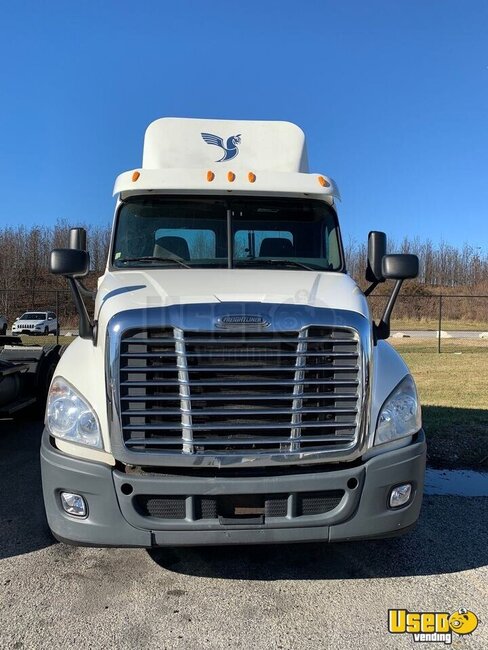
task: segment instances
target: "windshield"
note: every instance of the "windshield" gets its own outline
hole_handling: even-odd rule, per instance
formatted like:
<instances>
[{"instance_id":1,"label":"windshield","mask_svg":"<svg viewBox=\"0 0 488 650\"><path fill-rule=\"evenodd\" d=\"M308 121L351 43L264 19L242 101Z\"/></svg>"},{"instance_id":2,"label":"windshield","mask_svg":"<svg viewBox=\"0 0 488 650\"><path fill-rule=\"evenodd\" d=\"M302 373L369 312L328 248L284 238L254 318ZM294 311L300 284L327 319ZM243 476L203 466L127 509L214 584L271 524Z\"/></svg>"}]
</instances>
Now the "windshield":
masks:
<instances>
[{"instance_id":1,"label":"windshield","mask_svg":"<svg viewBox=\"0 0 488 650\"><path fill-rule=\"evenodd\" d=\"M334 271L342 270L342 251L335 213L325 202L309 199L254 197L238 197L232 199L206 198L143 197L139 196L126 200L119 211L112 256L113 267L128 268L141 266L191 268L280 268Z\"/></svg>"},{"instance_id":2,"label":"windshield","mask_svg":"<svg viewBox=\"0 0 488 650\"><path fill-rule=\"evenodd\" d=\"M46 314L44 313L31 313L29 312L22 315L19 320L45 320L46 318Z\"/></svg>"}]
</instances>

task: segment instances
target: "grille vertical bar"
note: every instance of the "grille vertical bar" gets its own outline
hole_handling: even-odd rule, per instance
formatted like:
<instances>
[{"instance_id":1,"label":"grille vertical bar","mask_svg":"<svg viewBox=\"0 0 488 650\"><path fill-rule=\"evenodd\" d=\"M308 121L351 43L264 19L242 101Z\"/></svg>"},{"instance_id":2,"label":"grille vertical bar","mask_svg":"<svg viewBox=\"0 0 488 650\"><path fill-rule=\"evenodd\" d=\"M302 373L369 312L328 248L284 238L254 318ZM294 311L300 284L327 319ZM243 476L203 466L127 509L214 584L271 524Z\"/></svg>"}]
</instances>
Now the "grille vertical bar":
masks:
<instances>
[{"instance_id":1,"label":"grille vertical bar","mask_svg":"<svg viewBox=\"0 0 488 650\"><path fill-rule=\"evenodd\" d=\"M296 412L292 413L291 422L292 426L290 434L290 451L297 451L300 447L300 443L293 439L301 437L301 431L302 414L298 409L303 408L303 401L302 396L304 392L304 385L303 381L305 377L305 370L307 359L304 353L307 353L307 343L308 329L304 329L299 332L296 353L296 370L294 376L294 380L296 383L293 388L293 395L292 410Z\"/></svg>"},{"instance_id":2,"label":"grille vertical bar","mask_svg":"<svg viewBox=\"0 0 488 650\"><path fill-rule=\"evenodd\" d=\"M183 330L175 327L173 331L175 340L176 362L178 370L178 379L181 414L181 427L183 446L183 453L191 454L194 452L193 439L193 433L191 409L191 399L189 381L188 365L187 361L185 339Z\"/></svg>"}]
</instances>

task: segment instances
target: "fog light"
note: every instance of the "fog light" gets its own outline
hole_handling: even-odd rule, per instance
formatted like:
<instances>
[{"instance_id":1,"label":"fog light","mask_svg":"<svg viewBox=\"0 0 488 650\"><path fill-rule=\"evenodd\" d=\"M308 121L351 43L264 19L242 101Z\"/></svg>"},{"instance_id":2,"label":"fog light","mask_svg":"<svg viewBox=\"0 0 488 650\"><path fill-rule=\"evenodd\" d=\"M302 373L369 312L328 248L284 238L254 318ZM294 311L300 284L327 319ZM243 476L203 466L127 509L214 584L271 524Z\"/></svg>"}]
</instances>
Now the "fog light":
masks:
<instances>
[{"instance_id":1,"label":"fog light","mask_svg":"<svg viewBox=\"0 0 488 650\"><path fill-rule=\"evenodd\" d=\"M67 492L61 492L61 503L63 508L66 513L79 517L85 517L87 513L86 503L84 499L81 495L76 494Z\"/></svg>"},{"instance_id":2,"label":"fog light","mask_svg":"<svg viewBox=\"0 0 488 650\"><path fill-rule=\"evenodd\" d=\"M397 486L391 490L389 503L391 508L396 508L404 505L410 501L412 490L412 485L409 483Z\"/></svg>"}]
</instances>

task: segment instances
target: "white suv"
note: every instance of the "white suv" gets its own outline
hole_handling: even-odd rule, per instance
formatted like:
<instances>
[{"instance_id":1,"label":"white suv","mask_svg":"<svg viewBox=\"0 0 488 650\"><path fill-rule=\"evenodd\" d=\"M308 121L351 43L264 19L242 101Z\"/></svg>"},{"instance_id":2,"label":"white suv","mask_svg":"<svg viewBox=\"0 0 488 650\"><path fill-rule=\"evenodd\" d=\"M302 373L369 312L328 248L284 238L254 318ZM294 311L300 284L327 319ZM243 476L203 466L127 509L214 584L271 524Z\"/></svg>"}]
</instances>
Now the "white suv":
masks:
<instances>
[{"instance_id":1,"label":"white suv","mask_svg":"<svg viewBox=\"0 0 488 650\"><path fill-rule=\"evenodd\" d=\"M23 334L21 333L45 335L50 334L57 334L59 330L59 325L56 315L52 312L45 312L33 311L31 312L26 312L15 321L12 327L12 334Z\"/></svg>"},{"instance_id":2,"label":"white suv","mask_svg":"<svg viewBox=\"0 0 488 650\"><path fill-rule=\"evenodd\" d=\"M0 316L0 335L6 335L7 329L7 321L5 317L1 315Z\"/></svg>"}]
</instances>

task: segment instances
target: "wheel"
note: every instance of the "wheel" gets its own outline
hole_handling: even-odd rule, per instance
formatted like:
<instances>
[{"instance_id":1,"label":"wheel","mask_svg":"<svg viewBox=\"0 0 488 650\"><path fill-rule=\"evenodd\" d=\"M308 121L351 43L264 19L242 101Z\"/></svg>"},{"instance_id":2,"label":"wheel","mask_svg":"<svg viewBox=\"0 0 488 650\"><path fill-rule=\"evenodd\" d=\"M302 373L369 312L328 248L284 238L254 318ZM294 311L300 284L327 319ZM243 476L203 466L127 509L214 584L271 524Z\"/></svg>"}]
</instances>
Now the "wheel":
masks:
<instances>
[{"instance_id":1,"label":"wheel","mask_svg":"<svg viewBox=\"0 0 488 650\"><path fill-rule=\"evenodd\" d=\"M1 335L5 336L7 332L7 326L5 323L4 325L0 333L1 333Z\"/></svg>"},{"instance_id":2,"label":"wheel","mask_svg":"<svg viewBox=\"0 0 488 650\"><path fill-rule=\"evenodd\" d=\"M46 326L44 329L44 335L48 335L49 333L49 328Z\"/></svg>"},{"instance_id":3,"label":"wheel","mask_svg":"<svg viewBox=\"0 0 488 650\"><path fill-rule=\"evenodd\" d=\"M47 395L50 383L54 374L57 364L61 355L64 350L56 345L44 346L44 357L41 362L37 372L36 383L36 389L37 401L35 408L37 415L43 415L45 408Z\"/></svg>"}]
</instances>

